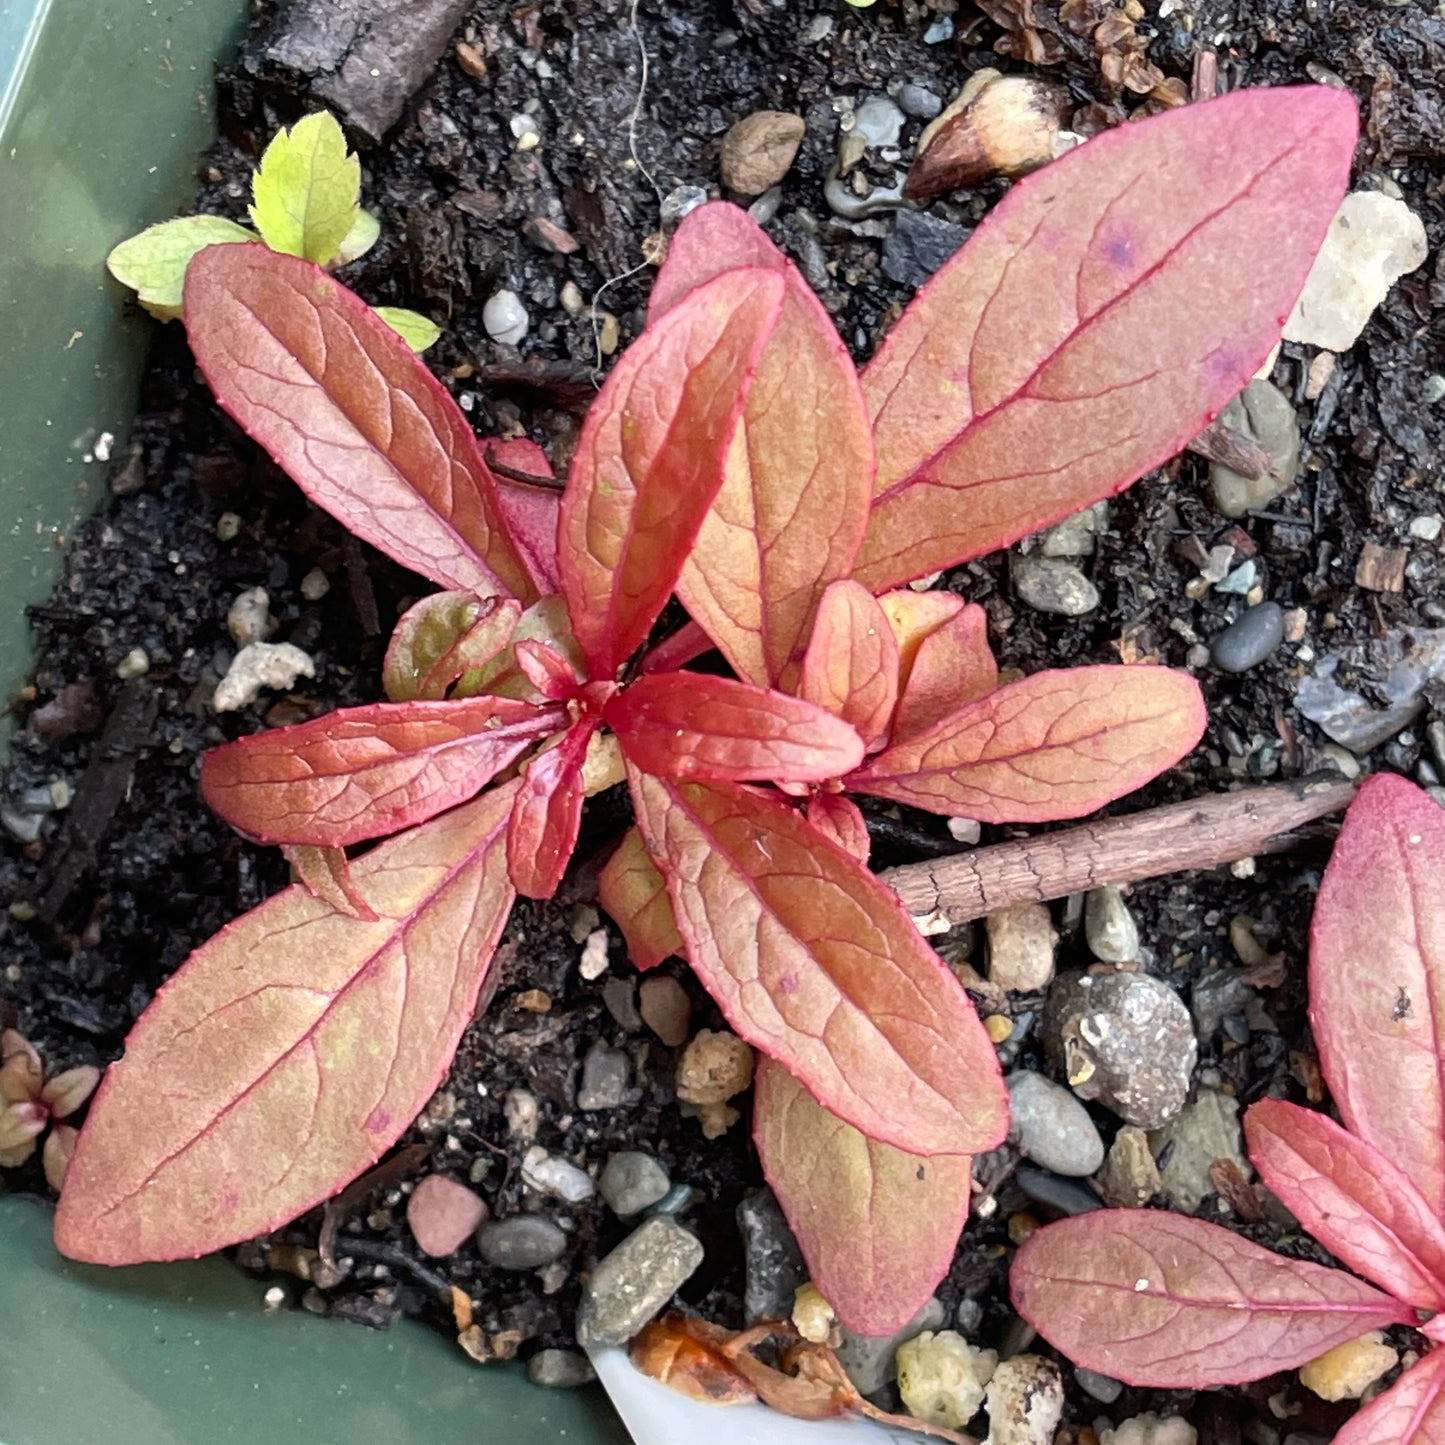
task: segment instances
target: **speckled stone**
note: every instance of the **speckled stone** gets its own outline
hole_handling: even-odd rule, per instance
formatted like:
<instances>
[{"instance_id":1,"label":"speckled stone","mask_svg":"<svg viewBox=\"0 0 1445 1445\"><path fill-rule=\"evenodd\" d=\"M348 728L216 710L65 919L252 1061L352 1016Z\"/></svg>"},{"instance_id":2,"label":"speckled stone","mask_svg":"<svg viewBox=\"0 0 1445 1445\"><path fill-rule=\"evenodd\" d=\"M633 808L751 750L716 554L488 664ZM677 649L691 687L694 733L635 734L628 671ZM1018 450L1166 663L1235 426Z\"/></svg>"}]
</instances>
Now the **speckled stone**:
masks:
<instances>
[{"instance_id":1,"label":"speckled stone","mask_svg":"<svg viewBox=\"0 0 1445 1445\"><path fill-rule=\"evenodd\" d=\"M586 1285L577 1319L579 1339L592 1347L622 1346L659 1312L704 1260L704 1249L697 1237L667 1214L650 1217L598 1263Z\"/></svg>"}]
</instances>

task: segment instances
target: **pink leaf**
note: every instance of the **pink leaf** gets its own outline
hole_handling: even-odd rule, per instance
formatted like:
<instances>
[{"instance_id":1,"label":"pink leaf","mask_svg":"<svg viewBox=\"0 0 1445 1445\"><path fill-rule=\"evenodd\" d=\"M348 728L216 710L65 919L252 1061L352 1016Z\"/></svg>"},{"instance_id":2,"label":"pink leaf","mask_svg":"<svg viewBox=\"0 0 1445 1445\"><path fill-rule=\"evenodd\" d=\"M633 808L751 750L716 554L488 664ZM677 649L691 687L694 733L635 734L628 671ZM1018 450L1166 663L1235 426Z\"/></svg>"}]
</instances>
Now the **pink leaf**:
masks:
<instances>
[{"instance_id":1,"label":"pink leaf","mask_svg":"<svg viewBox=\"0 0 1445 1445\"><path fill-rule=\"evenodd\" d=\"M294 872L296 880L313 896L342 914L367 921L374 921L378 915L360 893L351 875L349 861L343 848L299 844L282 844L282 852Z\"/></svg>"},{"instance_id":2,"label":"pink leaf","mask_svg":"<svg viewBox=\"0 0 1445 1445\"><path fill-rule=\"evenodd\" d=\"M603 868L598 878L598 902L622 931L630 960L640 971L652 968L670 956L682 953L684 947L662 875L647 853L638 828L629 828Z\"/></svg>"},{"instance_id":3,"label":"pink leaf","mask_svg":"<svg viewBox=\"0 0 1445 1445\"><path fill-rule=\"evenodd\" d=\"M868 747L881 740L888 728L898 698L899 648L887 616L869 591L854 581L841 581L830 584L822 595L804 656L797 690L799 695L851 723Z\"/></svg>"},{"instance_id":4,"label":"pink leaf","mask_svg":"<svg viewBox=\"0 0 1445 1445\"><path fill-rule=\"evenodd\" d=\"M551 898L560 884L576 845L585 793L584 765L588 744L597 726L595 719L584 716L530 760L524 771L507 833L507 858L510 875L517 892L527 898Z\"/></svg>"},{"instance_id":5,"label":"pink leaf","mask_svg":"<svg viewBox=\"0 0 1445 1445\"><path fill-rule=\"evenodd\" d=\"M1404 1372L1396 1383L1363 1406L1334 1436L1333 1445L1445 1445L1445 1351L1436 1348Z\"/></svg>"},{"instance_id":6,"label":"pink leaf","mask_svg":"<svg viewBox=\"0 0 1445 1445\"><path fill-rule=\"evenodd\" d=\"M957 709L992 693L998 685L998 667L987 639L987 615L983 608L971 603L919 641L895 713L890 741L896 743L914 738Z\"/></svg>"},{"instance_id":7,"label":"pink leaf","mask_svg":"<svg viewBox=\"0 0 1445 1445\"><path fill-rule=\"evenodd\" d=\"M960 984L922 939L895 896L846 853L821 836L789 807L755 791L719 783L687 783L654 777L629 769L633 800L647 848L664 875L690 962L737 1033L785 1066L830 1109L874 1138L926 1155L973 1153L996 1146L1006 1130L1006 1100L995 1054Z\"/></svg>"},{"instance_id":8,"label":"pink leaf","mask_svg":"<svg viewBox=\"0 0 1445 1445\"><path fill-rule=\"evenodd\" d=\"M576 696L583 681L574 664L555 649L536 639L522 639L516 643L514 649L517 665L537 692L551 701L564 702Z\"/></svg>"},{"instance_id":9,"label":"pink leaf","mask_svg":"<svg viewBox=\"0 0 1445 1445\"><path fill-rule=\"evenodd\" d=\"M863 760L863 742L849 724L815 704L743 682L700 674L674 673L642 677L612 699L603 716L614 730L626 757L640 769L672 777L735 781L781 779L799 782L818 782L842 775Z\"/></svg>"},{"instance_id":10,"label":"pink leaf","mask_svg":"<svg viewBox=\"0 0 1445 1445\"><path fill-rule=\"evenodd\" d=\"M337 847L386 834L433 816L474 794L535 741L555 731L564 722L564 713L508 699L488 697L460 701L385 703L341 710L309 722L252 735L208 752L202 761L201 784L206 801L227 822L260 841Z\"/></svg>"},{"instance_id":11,"label":"pink leaf","mask_svg":"<svg viewBox=\"0 0 1445 1445\"><path fill-rule=\"evenodd\" d=\"M510 643L523 612L515 599L479 598L469 592L449 591L432 594L406 610L392 636L383 664L383 687L392 702L444 699L453 684L469 671L484 667Z\"/></svg>"},{"instance_id":12,"label":"pink leaf","mask_svg":"<svg viewBox=\"0 0 1445 1445\"><path fill-rule=\"evenodd\" d=\"M1402 778L1383 774L1368 779L1352 802L1322 881L1312 922L1309 977L1310 1017L1326 1081L1347 1127L1406 1169L1437 1215L1445 1212L1445 1060L1440 1045L1439 1022L1445 1015L1445 913L1439 905L1441 880L1445 875L1445 814L1427 794Z\"/></svg>"},{"instance_id":13,"label":"pink leaf","mask_svg":"<svg viewBox=\"0 0 1445 1445\"><path fill-rule=\"evenodd\" d=\"M915 1316L949 1268L969 1210L972 1159L965 1154L921 1157L869 1138L821 1106L782 1066L761 1057L755 1074L754 1135L765 1174L800 1244L813 1281L847 1327L864 1335L890 1335Z\"/></svg>"},{"instance_id":14,"label":"pink leaf","mask_svg":"<svg viewBox=\"0 0 1445 1445\"><path fill-rule=\"evenodd\" d=\"M72 1258L112 1264L196 1256L276 1228L333 1194L389 1148L434 1092L468 1023L513 897L502 859L505 827L516 789L509 784L371 851L353 865L357 884L381 917L373 923L346 918L294 885L237 920L197 950L159 993L131 1032L124 1057L107 1070L71 1162L55 1225L56 1245Z\"/></svg>"},{"instance_id":15,"label":"pink leaf","mask_svg":"<svg viewBox=\"0 0 1445 1445\"><path fill-rule=\"evenodd\" d=\"M1251 1107L1244 1121L1250 1159L1268 1185L1315 1238L1352 1269L1399 1298L1429 1311L1445 1309L1445 1228L1403 1169L1320 1113L1268 1098Z\"/></svg>"},{"instance_id":16,"label":"pink leaf","mask_svg":"<svg viewBox=\"0 0 1445 1445\"><path fill-rule=\"evenodd\" d=\"M865 818L855 803L842 794L819 792L809 797L805 815L809 824L862 864L867 863L871 850L871 841Z\"/></svg>"},{"instance_id":17,"label":"pink leaf","mask_svg":"<svg viewBox=\"0 0 1445 1445\"><path fill-rule=\"evenodd\" d=\"M643 655L639 670L643 675L664 672L680 671L690 663L714 648L713 642L698 624L690 620L673 633L651 648Z\"/></svg>"},{"instance_id":18,"label":"pink leaf","mask_svg":"<svg viewBox=\"0 0 1445 1445\"><path fill-rule=\"evenodd\" d=\"M528 485L500 473L496 476L496 501L508 533L540 596L557 595L561 587L557 559L557 536L562 490ZM541 478L554 478L553 468L544 450L526 437L490 441L485 448L485 458L496 466Z\"/></svg>"},{"instance_id":19,"label":"pink leaf","mask_svg":"<svg viewBox=\"0 0 1445 1445\"><path fill-rule=\"evenodd\" d=\"M1017 1252L1010 1271L1012 1299L1020 1314L1072 1362L1142 1387L1204 1388L1253 1380L1298 1366L1374 1328L1415 1322L1415 1311L1343 1271L1281 1257L1222 1228L1173 1213L1129 1209L1100 1211L1062 1221L1035 1232Z\"/></svg>"},{"instance_id":20,"label":"pink leaf","mask_svg":"<svg viewBox=\"0 0 1445 1445\"><path fill-rule=\"evenodd\" d=\"M501 526L494 483L465 415L401 337L366 304L315 265L256 243L206 247L191 260L185 279L185 324L192 349L221 406L278 461L312 500L338 518L349 530L403 564L447 588L531 598L536 593Z\"/></svg>"},{"instance_id":21,"label":"pink leaf","mask_svg":"<svg viewBox=\"0 0 1445 1445\"><path fill-rule=\"evenodd\" d=\"M878 447L878 490L855 576L875 591L999 548L1125 486L1178 450L1245 385L1279 335L1347 185L1358 125L1354 102L1346 92L1317 87L1240 91L1109 130L1014 186L911 304L863 375Z\"/></svg>"},{"instance_id":22,"label":"pink leaf","mask_svg":"<svg viewBox=\"0 0 1445 1445\"><path fill-rule=\"evenodd\" d=\"M796 270L744 211L727 203L712 203L689 213L674 235L651 297L650 324L710 279L734 267L766 266L786 279L785 299L778 323L765 347L728 462L727 476L678 581L678 594L743 679L793 692L814 611L826 585L849 574L867 523L875 466L869 418L855 368L826 311Z\"/></svg>"},{"instance_id":23,"label":"pink leaf","mask_svg":"<svg viewBox=\"0 0 1445 1445\"><path fill-rule=\"evenodd\" d=\"M949 714L922 733L876 754L846 780L848 787L938 813L964 815L985 822L1034 822L1081 816L1138 787L1178 761L1199 741L1205 727L1205 710L1197 682L1183 672L1143 665L1085 667L1039 673L1005 686Z\"/></svg>"},{"instance_id":24,"label":"pink leaf","mask_svg":"<svg viewBox=\"0 0 1445 1445\"><path fill-rule=\"evenodd\" d=\"M634 342L610 373L583 426L562 503L559 536L560 580L593 680L613 679L624 660L641 644L670 594L714 497L723 483L725 464L758 359L781 309L784 284L778 275L756 268L733 272L697 289Z\"/></svg>"}]
</instances>

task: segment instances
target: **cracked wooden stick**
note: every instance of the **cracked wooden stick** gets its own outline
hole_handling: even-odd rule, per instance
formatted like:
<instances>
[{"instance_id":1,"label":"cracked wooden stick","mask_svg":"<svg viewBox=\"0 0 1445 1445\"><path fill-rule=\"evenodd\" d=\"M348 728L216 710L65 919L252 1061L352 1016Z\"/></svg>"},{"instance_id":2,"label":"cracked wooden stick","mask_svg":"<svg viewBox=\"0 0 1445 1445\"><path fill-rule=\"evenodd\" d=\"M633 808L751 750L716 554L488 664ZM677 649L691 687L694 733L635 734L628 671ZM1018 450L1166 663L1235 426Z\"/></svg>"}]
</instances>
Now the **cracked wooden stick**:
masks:
<instances>
[{"instance_id":1,"label":"cracked wooden stick","mask_svg":"<svg viewBox=\"0 0 1445 1445\"><path fill-rule=\"evenodd\" d=\"M1098 886L1131 882L1177 871L1220 867L1248 856L1288 850L1291 830L1345 808L1356 790L1351 781L1330 777L1256 787L1210 796L937 859L891 868L879 874L916 918L940 913L951 926L1022 903L1047 901Z\"/></svg>"}]
</instances>

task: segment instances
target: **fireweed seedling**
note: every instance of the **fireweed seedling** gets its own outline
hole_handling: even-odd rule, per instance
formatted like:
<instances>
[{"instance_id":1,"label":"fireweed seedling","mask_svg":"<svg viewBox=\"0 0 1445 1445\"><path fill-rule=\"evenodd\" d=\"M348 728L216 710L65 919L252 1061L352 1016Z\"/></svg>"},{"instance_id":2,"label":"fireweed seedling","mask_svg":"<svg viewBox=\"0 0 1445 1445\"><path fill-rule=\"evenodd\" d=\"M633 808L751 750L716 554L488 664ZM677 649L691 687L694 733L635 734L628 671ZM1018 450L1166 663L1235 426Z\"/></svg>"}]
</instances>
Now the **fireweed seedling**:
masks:
<instances>
[{"instance_id":1,"label":"fireweed seedling","mask_svg":"<svg viewBox=\"0 0 1445 1445\"><path fill-rule=\"evenodd\" d=\"M1104 1210L1048 1226L1025 1242L1012 1266L1012 1292L1019 1312L1071 1361L1139 1386L1197 1389L1249 1381L1299 1366L1372 1329L1401 1324L1419 1328L1431 1343L1394 1384L1363 1407L1335 1437L1335 1445L1423 1445L1445 1439L1445 1290L1445 1059L1438 1028L1445 1000L1445 813L1427 794L1401 777L1382 775L1367 780L1351 805L1322 881L1312 922L1309 971L1310 1018L1323 1074L1344 1126L1319 1112L1269 1098L1252 1105L1244 1121L1250 1157L1262 1178L1313 1236L1356 1274L1276 1255L1220 1227L1178 1214L1141 1210Z\"/></svg>"},{"instance_id":2,"label":"fireweed seedling","mask_svg":"<svg viewBox=\"0 0 1445 1445\"><path fill-rule=\"evenodd\" d=\"M42 1159L46 1180L59 1192L78 1133L74 1126L63 1122L75 1113L93 1093L101 1076L99 1068L81 1064L47 1080L41 1058L35 1047L15 1029L0 1031L0 1168L16 1168L28 1162L44 1137Z\"/></svg>"},{"instance_id":3,"label":"fireweed seedling","mask_svg":"<svg viewBox=\"0 0 1445 1445\"><path fill-rule=\"evenodd\" d=\"M199 214L159 223L117 245L106 259L108 268L118 281L136 291L140 304L161 321L181 317L185 273L196 252L213 244L262 241L273 250L305 258L322 266L344 265L367 253L379 237L379 223L375 215L360 206L360 161L348 152L342 127L328 112L304 116L289 131L282 127L267 147L253 179L250 212L256 231L220 217ZM431 320L405 308L378 307L374 310L417 351L428 349L441 333Z\"/></svg>"},{"instance_id":4,"label":"fireweed seedling","mask_svg":"<svg viewBox=\"0 0 1445 1445\"><path fill-rule=\"evenodd\" d=\"M849 790L988 821L1037 821L1083 815L1173 765L1201 736L1204 709L1192 678L1154 666L1080 667L999 685L979 609L902 583L993 550L1123 487L1177 450L1248 380L1277 337L1346 184L1358 121L1350 97L1324 87L1240 93L1107 132L1015 188L911 304L861 376L799 273L738 209L709 204L683 222L658 277L645 330L617 363L588 414L562 496L509 480L547 467L534 443L481 446L448 393L362 302L310 263L251 244L208 247L192 260L183 295L189 340L218 400L319 504L376 547L444 588L402 618L384 666L389 701L239 740L206 756L201 783L211 806L248 835L287 847L302 879L197 949L138 1021L82 1132L55 1226L62 1251L105 1263L193 1255L272 1229L328 1197L390 1147L437 1086L472 1015L514 895L551 896L573 851L585 794L626 775L637 820L604 875L602 897L642 966L682 952L736 1031L762 1052L754 1127L764 1164L821 1287L847 1325L876 1335L909 1318L947 1268L967 1211L971 1156L1005 1137L1007 1103L994 1053L961 986L865 864L867 833ZM680 633L651 644L653 625L674 592L693 618ZM681 670L709 645L722 651L734 678ZM397 835L351 861L348 846Z\"/></svg>"}]
</instances>

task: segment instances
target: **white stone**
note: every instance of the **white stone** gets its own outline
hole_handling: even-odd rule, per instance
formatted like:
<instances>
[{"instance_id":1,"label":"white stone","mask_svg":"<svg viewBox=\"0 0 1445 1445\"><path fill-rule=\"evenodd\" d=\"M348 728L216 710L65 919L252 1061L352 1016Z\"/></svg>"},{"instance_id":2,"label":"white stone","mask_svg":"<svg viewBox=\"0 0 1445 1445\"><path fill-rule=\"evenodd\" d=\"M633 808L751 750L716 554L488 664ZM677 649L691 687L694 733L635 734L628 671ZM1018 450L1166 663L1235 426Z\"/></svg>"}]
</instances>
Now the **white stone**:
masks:
<instances>
[{"instance_id":1,"label":"white stone","mask_svg":"<svg viewBox=\"0 0 1445 1445\"><path fill-rule=\"evenodd\" d=\"M239 651L215 692L212 705L216 712L234 711L253 702L263 689L284 690L290 688L300 676L315 677L315 664L306 653L289 643L251 642Z\"/></svg>"},{"instance_id":2,"label":"white stone","mask_svg":"<svg viewBox=\"0 0 1445 1445\"><path fill-rule=\"evenodd\" d=\"M937 1332L926 1331L900 1346L897 1352L898 1385L903 1402L909 1413L923 1422L955 1430L964 1429L983 1403L985 1389L998 1364L996 1351L974 1349L960 1333L948 1330Z\"/></svg>"},{"instance_id":3,"label":"white stone","mask_svg":"<svg viewBox=\"0 0 1445 1445\"><path fill-rule=\"evenodd\" d=\"M608 935L605 928L596 928L587 935L580 962L580 973L585 980L592 981L608 971Z\"/></svg>"},{"instance_id":4,"label":"white stone","mask_svg":"<svg viewBox=\"0 0 1445 1445\"><path fill-rule=\"evenodd\" d=\"M524 1183L542 1193L553 1195L569 1203L580 1203L591 1197L595 1191L593 1181L585 1171L566 1161L551 1155L539 1146L532 1146L524 1157L521 1170Z\"/></svg>"},{"instance_id":5,"label":"white stone","mask_svg":"<svg viewBox=\"0 0 1445 1445\"><path fill-rule=\"evenodd\" d=\"M1423 222L1403 202L1376 191L1361 191L1345 196L1283 333L1284 339L1341 352L1353 346L1370 317L1399 278L1419 268L1427 257L1428 245Z\"/></svg>"},{"instance_id":6,"label":"white stone","mask_svg":"<svg viewBox=\"0 0 1445 1445\"><path fill-rule=\"evenodd\" d=\"M274 628L269 610L269 595L264 588L254 587L242 591L231 604L227 616L227 623L231 636L239 646L245 647L254 642L264 641Z\"/></svg>"},{"instance_id":7,"label":"white stone","mask_svg":"<svg viewBox=\"0 0 1445 1445\"><path fill-rule=\"evenodd\" d=\"M485 304L482 316L483 326L492 339L502 344L517 345L525 338L529 328L529 316L521 300L513 290L501 289L494 293Z\"/></svg>"},{"instance_id":8,"label":"white stone","mask_svg":"<svg viewBox=\"0 0 1445 1445\"><path fill-rule=\"evenodd\" d=\"M998 1364L986 1391L986 1404L991 1425L986 1445L1051 1445L1064 1409L1064 1389L1059 1365L1036 1355L1024 1354Z\"/></svg>"},{"instance_id":9,"label":"white stone","mask_svg":"<svg viewBox=\"0 0 1445 1445\"><path fill-rule=\"evenodd\" d=\"M1162 1417L1152 1411L1122 1420L1115 1428L1104 1430L1100 1436L1101 1445L1198 1445L1198 1430L1178 1416Z\"/></svg>"}]
</instances>

